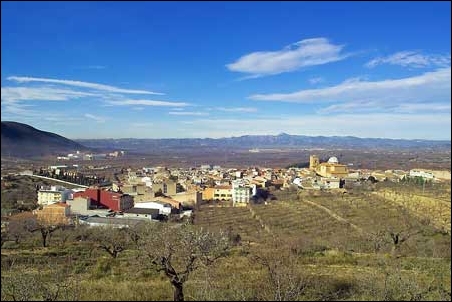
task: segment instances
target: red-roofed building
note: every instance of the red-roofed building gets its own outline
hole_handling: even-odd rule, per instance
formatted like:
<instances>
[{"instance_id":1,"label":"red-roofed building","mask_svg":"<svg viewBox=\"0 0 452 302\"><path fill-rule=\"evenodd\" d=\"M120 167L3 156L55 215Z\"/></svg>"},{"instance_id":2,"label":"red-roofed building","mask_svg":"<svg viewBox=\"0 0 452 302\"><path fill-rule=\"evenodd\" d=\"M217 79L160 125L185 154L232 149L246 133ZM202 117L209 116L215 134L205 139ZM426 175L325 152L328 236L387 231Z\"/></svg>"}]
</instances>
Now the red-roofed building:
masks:
<instances>
[{"instance_id":1,"label":"red-roofed building","mask_svg":"<svg viewBox=\"0 0 452 302\"><path fill-rule=\"evenodd\" d=\"M123 211L132 208L134 204L133 197L129 195L115 192L108 191L97 188L89 188L82 192L77 192L73 194L73 198L80 197L89 197L91 200L91 205L99 207L105 207L110 209L114 211Z\"/></svg>"}]
</instances>

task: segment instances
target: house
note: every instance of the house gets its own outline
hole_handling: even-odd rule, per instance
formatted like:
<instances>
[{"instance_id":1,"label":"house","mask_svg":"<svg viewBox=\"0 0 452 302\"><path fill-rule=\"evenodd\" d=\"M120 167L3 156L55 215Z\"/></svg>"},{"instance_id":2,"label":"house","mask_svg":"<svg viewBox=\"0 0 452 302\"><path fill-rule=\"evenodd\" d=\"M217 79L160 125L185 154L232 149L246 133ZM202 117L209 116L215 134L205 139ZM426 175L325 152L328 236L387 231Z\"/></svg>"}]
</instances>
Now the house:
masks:
<instances>
[{"instance_id":1,"label":"house","mask_svg":"<svg viewBox=\"0 0 452 302\"><path fill-rule=\"evenodd\" d=\"M172 210L172 208L171 204L167 203L163 203L154 201L149 201L147 202L139 202L135 204L134 208L143 209L154 209L158 210L158 214L164 215L168 215L171 214Z\"/></svg>"},{"instance_id":2,"label":"house","mask_svg":"<svg viewBox=\"0 0 452 302\"><path fill-rule=\"evenodd\" d=\"M114 211L123 211L133 207L134 202L133 197L129 195L100 189L101 188L89 188L82 192L77 192L73 194L74 198L79 197L87 197L91 198L91 205L99 207L103 206L110 209Z\"/></svg>"},{"instance_id":3,"label":"house","mask_svg":"<svg viewBox=\"0 0 452 302\"><path fill-rule=\"evenodd\" d=\"M256 185L252 184L251 185L246 183L243 179L240 179L232 181L232 196L233 204L236 205L241 204L245 204L249 203L252 196L256 195L257 190Z\"/></svg>"},{"instance_id":4,"label":"house","mask_svg":"<svg viewBox=\"0 0 452 302\"><path fill-rule=\"evenodd\" d=\"M180 202L169 197L163 196L158 196L160 197L155 197L155 199L154 200L161 203L165 203L170 204L173 210L172 212L179 212L182 206Z\"/></svg>"},{"instance_id":5,"label":"house","mask_svg":"<svg viewBox=\"0 0 452 302\"><path fill-rule=\"evenodd\" d=\"M73 200L68 200L67 203L71 206L71 210L72 214L85 215L87 215L89 210L91 206L91 199L92 198L88 197L79 196L72 199Z\"/></svg>"},{"instance_id":6,"label":"house","mask_svg":"<svg viewBox=\"0 0 452 302\"><path fill-rule=\"evenodd\" d=\"M37 220L44 223L52 225L66 225L71 224L70 214L71 215L70 205L65 203L55 203L50 205L44 206L42 210L36 210Z\"/></svg>"},{"instance_id":7,"label":"house","mask_svg":"<svg viewBox=\"0 0 452 302\"><path fill-rule=\"evenodd\" d=\"M433 179L435 178L434 174L430 171L428 171L420 169L413 169L409 171L409 176L412 177L421 177L425 179Z\"/></svg>"},{"instance_id":8,"label":"house","mask_svg":"<svg viewBox=\"0 0 452 302\"><path fill-rule=\"evenodd\" d=\"M224 185L222 186L216 186L212 188L206 188L202 193L202 199L205 200L231 200L232 198L232 186L230 185Z\"/></svg>"},{"instance_id":9,"label":"house","mask_svg":"<svg viewBox=\"0 0 452 302\"><path fill-rule=\"evenodd\" d=\"M158 183L154 183L152 187L154 192L160 192L165 195L174 195L177 193L176 188L176 182L170 180L166 180Z\"/></svg>"},{"instance_id":10,"label":"house","mask_svg":"<svg viewBox=\"0 0 452 302\"><path fill-rule=\"evenodd\" d=\"M256 177L253 177L251 181L252 183L256 184L257 187L265 188L267 185L268 180L264 177L258 176L254 176Z\"/></svg>"},{"instance_id":11,"label":"house","mask_svg":"<svg viewBox=\"0 0 452 302\"><path fill-rule=\"evenodd\" d=\"M38 194L38 204L41 205L47 205L59 202L64 202L68 199L72 198L73 191L65 188L66 187L60 186L52 186L48 187L42 187L38 191L37 196Z\"/></svg>"},{"instance_id":12,"label":"house","mask_svg":"<svg viewBox=\"0 0 452 302\"><path fill-rule=\"evenodd\" d=\"M322 177L321 180L322 188L327 189L339 189L340 187L340 179L338 178L330 178Z\"/></svg>"},{"instance_id":13,"label":"house","mask_svg":"<svg viewBox=\"0 0 452 302\"><path fill-rule=\"evenodd\" d=\"M182 204L185 205L189 206L193 206L200 203L202 200L202 192L199 192L195 190L192 191L182 192L169 196L174 200L177 201Z\"/></svg>"},{"instance_id":14,"label":"house","mask_svg":"<svg viewBox=\"0 0 452 302\"><path fill-rule=\"evenodd\" d=\"M128 218L142 218L151 220L153 219L157 219L160 213L160 209L150 208L140 208L134 207L123 212L123 217Z\"/></svg>"}]
</instances>

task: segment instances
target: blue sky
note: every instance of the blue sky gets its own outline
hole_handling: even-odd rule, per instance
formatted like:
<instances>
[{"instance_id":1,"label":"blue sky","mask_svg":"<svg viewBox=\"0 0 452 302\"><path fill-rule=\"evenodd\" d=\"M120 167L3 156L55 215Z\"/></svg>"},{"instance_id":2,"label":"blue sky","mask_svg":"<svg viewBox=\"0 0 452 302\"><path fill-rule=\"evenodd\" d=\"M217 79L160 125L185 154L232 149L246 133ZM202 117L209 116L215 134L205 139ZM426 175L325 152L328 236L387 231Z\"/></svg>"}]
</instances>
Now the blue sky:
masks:
<instances>
[{"instance_id":1,"label":"blue sky","mask_svg":"<svg viewBox=\"0 0 452 302\"><path fill-rule=\"evenodd\" d=\"M282 132L301 135L346 136L418 139L451 139L451 12L450 2L144 2L9 2L1 1L1 120L21 122L71 138L140 138L227 137L251 134L278 134Z\"/></svg>"}]
</instances>

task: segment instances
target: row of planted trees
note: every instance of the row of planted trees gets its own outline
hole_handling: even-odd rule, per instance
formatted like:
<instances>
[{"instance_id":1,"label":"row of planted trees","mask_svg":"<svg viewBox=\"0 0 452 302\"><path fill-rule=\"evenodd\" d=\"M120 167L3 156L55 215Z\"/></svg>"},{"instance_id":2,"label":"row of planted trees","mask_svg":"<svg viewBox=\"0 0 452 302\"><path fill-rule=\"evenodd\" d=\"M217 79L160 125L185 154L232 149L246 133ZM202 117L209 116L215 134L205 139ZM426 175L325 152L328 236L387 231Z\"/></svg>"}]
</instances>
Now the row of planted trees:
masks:
<instances>
[{"instance_id":1,"label":"row of planted trees","mask_svg":"<svg viewBox=\"0 0 452 302\"><path fill-rule=\"evenodd\" d=\"M132 228L92 227L80 226L76 229L55 225L49 225L30 217L10 221L7 230L2 231L2 249L9 240L15 244L30 247L29 241L36 242L35 232L40 234L42 247L46 249L51 241L52 236L58 233L58 244L62 249L65 244L77 242L92 250L97 249L104 251L113 259L117 259L125 250L132 250L137 251L137 258L141 263L148 262L156 272L162 272L167 277L173 288L175 301L184 301L184 285L192 272L196 270L201 266L208 267L214 264L216 260L227 256L231 249L233 244L230 234L220 232L214 233L195 227L189 223L176 224L143 222ZM2 283L2 298L17 300L38 298L42 297L43 291L41 287L35 287L40 294L34 297L30 290L23 290L19 284L29 284L16 275L14 284L8 282ZM61 299L65 285L61 285L57 292L52 292L52 300Z\"/></svg>"},{"instance_id":2,"label":"row of planted trees","mask_svg":"<svg viewBox=\"0 0 452 302\"><path fill-rule=\"evenodd\" d=\"M93 175L87 176L82 173L78 172L61 172L57 174L55 170L50 171L41 169L39 170L35 170L34 173L36 175L43 176L56 179L88 186L106 182L111 180L103 176L97 176Z\"/></svg>"},{"instance_id":3,"label":"row of planted trees","mask_svg":"<svg viewBox=\"0 0 452 302\"><path fill-rule=\"evenodd\" d=\"M79 272L75 274L67 267L73 264L78 266L77 261L87 261L95 255L92 265L99 264L102 253L117 265L129 265L133 263L137 270L148 270L160 273L172 287L174 301L182 301L186 300L186 284L191 279L200 280L200 272L205 273L205 292L211 291L209 295L197 295L201 299L223 298L237 300L264 300L291 301L311 299L320 300L333 300L344 299L365 288L364 295L372 295L375 300L394 299L406 299L427 297L424 287L412 288L418 286L417 280L403 277L400 273L400 266L397 258L387 260L388 264L382 267L381 272L385 279L381 286L372 287L371 283L379 279L377 275L368 275L372 280L361 284L358 278L338 277L327 277L314 274L311 266L307 265L304 252L306 248L302 242L286 242L281 238L274 238L260 247L254 247L240 242L240 236L231 231L221 232L211 232L188 223L179 224L163 223L143 223L132 228L88 227L82 226L72 229L63 229L57 226L45 229L45 224L26 223L23 230L27 232L20 237L20 230L4 232L7 240L19 239L8 250L28 241L33 234L39 231L45 246L59 247L49 252L49 247L44 248L38 255L48 252L43 265L38 264L28 257L19 258L7 252L7 257L2 257L2 300L79 300L83 295ZM434 296L443 300L450 299L450 291L439 286ZM215 289L216 274L223 275L223 285L217 283L217 290L224 290L227 294L212 293ZM57 258L58 251L71 250L62 258ZM129 274L131 270L123 269L122 274ZM234 262L243 261L240 266ZM89 250L82 255L81 250ZM42 231L47 234L44 240ZM156 276L151 274L149 281ZM406 292L409 288L413 292Z\"/></svg>"}]
</instances>

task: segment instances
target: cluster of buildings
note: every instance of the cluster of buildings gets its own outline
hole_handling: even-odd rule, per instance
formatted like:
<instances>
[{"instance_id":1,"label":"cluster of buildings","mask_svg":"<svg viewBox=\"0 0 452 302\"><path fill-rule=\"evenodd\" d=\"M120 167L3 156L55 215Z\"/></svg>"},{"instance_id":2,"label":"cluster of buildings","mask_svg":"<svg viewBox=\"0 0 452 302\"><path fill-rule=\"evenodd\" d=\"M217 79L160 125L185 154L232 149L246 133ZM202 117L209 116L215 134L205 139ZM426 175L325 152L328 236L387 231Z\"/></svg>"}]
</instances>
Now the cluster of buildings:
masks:
<instances>
[{"instance_id":1,"label":"cluster of buildings","mask_svg":"<svg viewBox=\"0 0 452 302\"><path fill-rule=\"evenodd\" d=\"M126 151L115 151L108 153L95 153L97 154L89 153L85 153L77 150L76 153L70 153L66 155L62 156L57 156L57 160L96 160L109 159L119 157L124 155Z\"/></svg>"},{"instance_id":2,"label":"cluster of buildings","mask_svg":"<svg viewBox=\"0 0 452 302\"><path fill-rule=\"evenodd\" d=\"M43 219L61 223L74 216L85 218L81 223L88 223L96 217L94 224L98 225L101 218L111 221L122 218L130 220L137 219L155 220L169 217L172 213L182 216L191 215L190 209L204 201L213 201L224 202L233 206L245 206L257 195L259 190L283 190L292 186L307 190L343 188L346 183L354 183L371 176L377 180L398 181L407 176L418 176L435 181L450 180L450 171L428 171L420 169L414 169L408 172L397 170L378 171L364 170L350 170L348 165L341 164L335 156L331 157L324 163L315 155L310 155L309 168L298 168L278 169L251 167L244 169L226 169L219 166L203 165L198 168L184 168L169 169L165 167L145 167L135 170L129 168L123 173L108 187L96 187L69 189L61 186L39 187L37 191L37 200L42 209L35 212ZM60 166L51 166L57 170Z\"/></svg>"}]
</instances>

